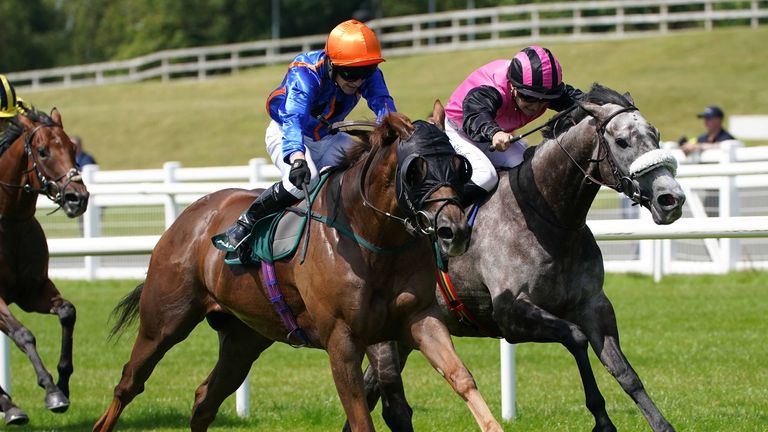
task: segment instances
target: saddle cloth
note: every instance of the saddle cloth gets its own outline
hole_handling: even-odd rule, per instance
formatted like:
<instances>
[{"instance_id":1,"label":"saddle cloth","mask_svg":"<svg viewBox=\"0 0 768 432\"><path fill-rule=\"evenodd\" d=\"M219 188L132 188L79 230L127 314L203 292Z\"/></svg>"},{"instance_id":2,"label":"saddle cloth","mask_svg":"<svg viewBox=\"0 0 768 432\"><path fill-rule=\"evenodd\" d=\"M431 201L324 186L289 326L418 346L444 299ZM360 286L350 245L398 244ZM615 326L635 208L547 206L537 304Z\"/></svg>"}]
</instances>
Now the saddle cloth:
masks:
<instances>
[{"instance_id":1,"label":"saddle cloth","mask_svg":"<svg viewBox=\"0 0 768 432\"><path fill-rule=\"evenodd\" d=\"M251 248L252 252L250 261L244 264L256 264L262 261L269 263L292 257L297 249L307 221L306 217L288 209L284 209L259 219L256 223L247 241L251 242ZM219 233L211 239L216 248L225 252L225 263L231 265L239 265L243 264L237 255L233 246L228 241L226 233ZM319 179L310 192L310 203L314 201L322 186L330 175L330 170L322 173ZM295 206L306 210L306 198Z\"/></svg>"}]
</instances>

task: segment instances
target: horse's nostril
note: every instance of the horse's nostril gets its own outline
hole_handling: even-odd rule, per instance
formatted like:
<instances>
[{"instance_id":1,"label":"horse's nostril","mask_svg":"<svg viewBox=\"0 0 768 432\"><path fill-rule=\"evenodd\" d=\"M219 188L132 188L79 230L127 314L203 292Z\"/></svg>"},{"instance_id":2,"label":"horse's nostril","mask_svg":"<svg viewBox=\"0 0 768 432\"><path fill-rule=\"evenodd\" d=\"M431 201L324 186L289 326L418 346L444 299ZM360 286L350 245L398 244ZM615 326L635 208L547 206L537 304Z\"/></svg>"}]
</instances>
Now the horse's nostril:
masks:
<instances>
[{"instance_id":1,"label":"horse's nostril","mask_svg":"<svg viewBox=\"0 0 768 432\"><path fill-rule=\"evenodd\" d=\"M65 195L65 201L71 203L76 203L80 202L80 199L78 195L74 193L68 193L66 194Z\"/></svg>"},{"instance_id":2,"label":"horse's nostril","mask_svg":"<svg viewBox=\"0 0 768 432\"><path fill-rule=\"evenodd\" d=\"M454 237L454 233L452 229L448 227L439 227L437 230L437 236L442 239L445 240L452 240Z\"/></svg>"},{"instance_id":3,"label":"horse's nostril","mask_svg":"<svg viewBox=\"0 0 768 432\"><path fill-rule=\"evenodd\" d=\"M673 207L677 205L678 200L671 194L661 194L657 199L658 203L663 207Z\"/></svg>"}]
</instances>

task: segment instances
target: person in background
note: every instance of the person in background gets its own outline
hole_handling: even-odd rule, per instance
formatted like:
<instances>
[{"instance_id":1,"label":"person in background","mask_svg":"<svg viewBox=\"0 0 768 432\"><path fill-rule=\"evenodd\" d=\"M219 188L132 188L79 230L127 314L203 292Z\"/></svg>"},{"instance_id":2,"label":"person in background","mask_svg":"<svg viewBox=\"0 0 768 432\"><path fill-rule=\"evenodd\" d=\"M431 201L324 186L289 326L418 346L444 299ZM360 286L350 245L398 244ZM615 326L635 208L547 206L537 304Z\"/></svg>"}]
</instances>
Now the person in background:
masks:
<instances>
[{"instance_id":1,"label":"person in background","mask_svg":"<svg viewBox=\"0 0 768 432\"><path fill-rule=\"evenodd\" d=\"M704 119L704 125L706 129L706 133L698 136L696 140L690 140L686 137L681 137L678 142L682 151L687 155L697 152L718 148L721 141L736 139L730 133L723 128L724 113L718 106L710 105L702 112L696 116Z\"/></svg>"},{"instance_id":2,"label":"person in background","mask_svg":"<svg viewBox=\"0 0 768 432\"><path fill-rule=\"evenodd\" d=\"M76 164L78 169L82 169L84 166L93 164L93 165L97 164L96 160L92 155L88 153L83 150L82 139L78 136L71 136L70 139L76 149Z\"/></svg>"}]
</instances>

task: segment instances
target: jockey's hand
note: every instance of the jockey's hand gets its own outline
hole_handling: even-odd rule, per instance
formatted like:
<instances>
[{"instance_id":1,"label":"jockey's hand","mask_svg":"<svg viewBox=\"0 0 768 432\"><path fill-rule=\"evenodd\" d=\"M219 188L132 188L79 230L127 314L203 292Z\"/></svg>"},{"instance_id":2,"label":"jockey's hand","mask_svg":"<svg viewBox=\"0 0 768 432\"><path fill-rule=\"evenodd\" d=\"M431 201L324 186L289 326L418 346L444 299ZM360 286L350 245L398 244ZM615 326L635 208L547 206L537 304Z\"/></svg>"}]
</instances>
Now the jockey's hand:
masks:
<instances>
[{"instance_id":1,"label":"jockey's hand","mask_svg":"<svg viewBox=\"0 0 768 432\"><path fill-rule=\"evenodd\" d=\"M513 135L502 131L499 131L494 134L492 139L491 148L496 151L501 151L501 152L505 151L509 148L511 144L510 140Z\"/></svg>"},{"instance_id":2,"label":"jockey's hand","mask_svg":"<svg viewBox=\"0 0 768 432\"><path fill-rule=\"evenodd\" d=\"M295 186L300 189L302 188L303 184L310 182L311 176L311 172L306 160L302 158L297 158L293 160L289 174L289 181Z\"/></svg>"}]
</instances>

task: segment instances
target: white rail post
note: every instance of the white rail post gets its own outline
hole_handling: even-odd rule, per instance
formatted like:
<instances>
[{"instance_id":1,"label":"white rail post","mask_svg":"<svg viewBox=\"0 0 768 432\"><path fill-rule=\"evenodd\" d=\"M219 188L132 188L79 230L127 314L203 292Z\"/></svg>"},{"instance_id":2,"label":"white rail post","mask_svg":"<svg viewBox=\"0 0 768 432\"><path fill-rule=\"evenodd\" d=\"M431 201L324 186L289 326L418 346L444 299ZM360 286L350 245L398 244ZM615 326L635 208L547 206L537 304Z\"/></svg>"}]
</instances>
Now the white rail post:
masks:
<instances>
[{"instance_id":1,"label":"white rail post","mask_svg":"<svg viewBox=\"0 0 768 432\"><path fill-rule=\"evenodd\" d=\"M253 158L249 160L249 181L252 185L264 180L264 176L262 174L262 170L266 165L266 161L262 158Z\"/></svg>"},{"instance_id":2,"label":"white rail post","mask_svg":"<svg viewBox=\"0 0 768 432\"><path fill-rule=\"evenodd\" d=\"M250 406L250 371L245 379L236 392L236 411L238 416L244 418L249 416Z\"/></svg>"},{"instance_id":3,"label":"white rail post","mask_svg":"<svg viewBox=\"0 0 768 432\"><path fill-rule=\"evenodd\" d=\"M10 358L10 339L4 334L0 334L0 386L4 389L6 393L11 394L11 381Z\"/></svg>"},{"instance_id":4,"label":"white rail post","mask_svg":"<svg viewBox=\"0 0 768 432\"><path fill-rule=\"evenodd\" d=\"M515 355L515 350L514 345L510 344L505 340L501 338L500 343L501 384L502 419L507 420L514 420L516 416L516 378Z\"/></svg>"},{"instance_id":5,"label":"white rail post","mask_svg":"<svg viewBox=\"0 0 768 432\"><path fill-rule=\"evenodd\" d=\"M739 194L736 182L736 176L728 176L723 178L719 192L719 217L733 217L739 215ZM722 272L725 273L735 270L740 259L740 240L732 238L720 238L720 245ZM721 152L721 163L731 163L736 161L736 148L740 147L740 143L729 140L720 143Z\"/></svg>"},{"instance_id":6,"label":"white rail post","mask_svg":"<svg viewBox=\"0 0 768 432\"><path fill-rule=\"evenodd\" d=\"M178 216L179 210L175 195L169 192L166 196L164 208L165 224L166 229L170 227ZM181 167L181 163L177 161L165 162L163 166L164 174L164 183L168 184L175 183L175 171Z\"/></svg>"},{"instance_id":7,"label":"white rail post","mask_svg":"<svg viewBox=\"0 0 768 432\"><path fill-rule=\"evenodd\" d=\"M88 209L82 217L82 226L83 230L82 234L84 238L101 237L101 209L95 202L94 197L90 197ZM88 280L95 280L101 262L101 258L97 256L84 256L84 262L85 278ZM94 180L95 174L99 169L98 165L85 165L81 174L86 187L95 184Z\"/></svg>"},{"instance_id":8,"label":"white rail post","mask_svg":"<svg viewBox=\"0 0 768 432\"><path fill-rule=\"evenodd\" d=\"M654 240L639 240L639 257L641 272L647 274L655 275L655 268L656 258L655 256L656 250L654 246ZM639 219L644 220L650 220L653 218L648 211L639 211Z\"/></svg>"}]
</instances>

